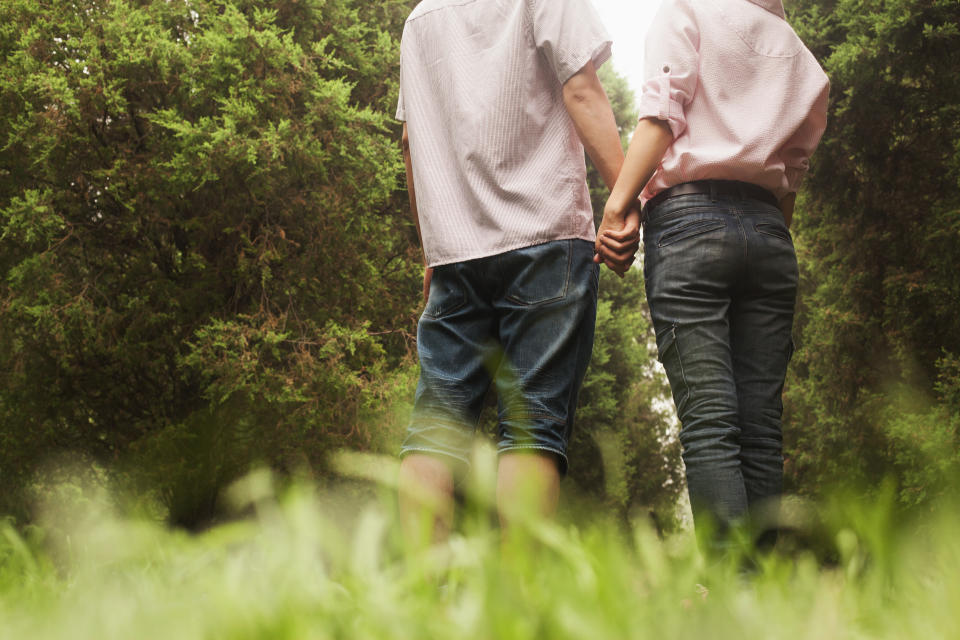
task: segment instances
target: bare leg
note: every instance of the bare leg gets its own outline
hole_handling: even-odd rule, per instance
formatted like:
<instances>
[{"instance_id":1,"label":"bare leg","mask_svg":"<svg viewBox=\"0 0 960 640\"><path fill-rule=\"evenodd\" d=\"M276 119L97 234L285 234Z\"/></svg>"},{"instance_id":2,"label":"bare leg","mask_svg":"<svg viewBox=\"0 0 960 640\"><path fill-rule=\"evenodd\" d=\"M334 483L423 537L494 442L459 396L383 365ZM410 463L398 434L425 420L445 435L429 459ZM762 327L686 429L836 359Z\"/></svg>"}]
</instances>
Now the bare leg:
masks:
<instances>
[{"instance_id":1,"label":"bare leg","mask_svg":"<svg viewBox=\"0 0 960 640\"><path fill-rule=\"evenodd\" d=\"M497 487L497 503L504 540L509 536L511 524L522 520L549 517L553 515L557 506L559 491L559 475L557 457L553 454L523 451L502 453L499 459Z\"/></svg>"},{"instance_id":2,"label":"bare leg","mask_svg":"<svg viewBox=\"0 0 960 640\"><path fill-rule=\"evenodd\" d=\"M414 453L404 457L400 465L398 487L401 524L408 547L413 550L425 548L432 544L443 542L448 538L452 527L454 506L453 493L453 476L451 468L444 460L430 455Z\"/></svg>"}]
</instances>

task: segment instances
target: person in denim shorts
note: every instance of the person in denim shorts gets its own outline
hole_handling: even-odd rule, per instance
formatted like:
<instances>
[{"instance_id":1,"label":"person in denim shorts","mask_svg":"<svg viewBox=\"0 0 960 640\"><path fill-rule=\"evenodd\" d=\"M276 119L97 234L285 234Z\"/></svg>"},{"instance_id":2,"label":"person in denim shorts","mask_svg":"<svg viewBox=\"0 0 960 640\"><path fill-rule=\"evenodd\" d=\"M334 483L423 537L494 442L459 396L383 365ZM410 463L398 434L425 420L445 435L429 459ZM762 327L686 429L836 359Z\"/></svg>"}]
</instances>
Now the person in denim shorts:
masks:
<instances>
[{"instance_id":1,"label":"person in denim shorts","mask_svg":"<svg viewBox=\"0 0 960 640\"><path fill-rule=\"evenodd\" d=\"M820 66L786 22L781 0L665 0L648 34L640 118L623 169L607 203L598 236L598 252L620 249L625 238L618 230L628 208L639 194L644 204L644 275L659 357L667 373L681 425L681 439L689 493L697 528L707 519L724 531L754 515L759 521L776 515L783 474L781 393L793 346L791 335L798 279L797 261L789 229L796 192L825 128L829 83Z\"/></svg>"},{"instance_id":2,"label":"person in denim shorts","mask_svg":"<svg viewBox=\"0 0 960 640\"><path fill-rule=\"evenodd\" d=\"M401 516L407 535L419 542L444 537L452 521L454 477L469 463L472 440L487 389L493 384L498 394L498 504L504 525L517 505L542 515L552 512L557 499L558 483L565 470L577 396L592 350L599 274L594 259L595 233L583 159L584 147L610 187L624 161L614 117L595 70L610 56L610 42L588 0L423 0L407 18L402 36L400 90L397 118L404 122L403 145L410 199L426 261L424 288L426 306L417 329L421 371L411 423L402 446L399 485ZM607 264L622 274L639 244L639 209L618 226L634 247L607 255Z\"/></svg>"}]
</instances>

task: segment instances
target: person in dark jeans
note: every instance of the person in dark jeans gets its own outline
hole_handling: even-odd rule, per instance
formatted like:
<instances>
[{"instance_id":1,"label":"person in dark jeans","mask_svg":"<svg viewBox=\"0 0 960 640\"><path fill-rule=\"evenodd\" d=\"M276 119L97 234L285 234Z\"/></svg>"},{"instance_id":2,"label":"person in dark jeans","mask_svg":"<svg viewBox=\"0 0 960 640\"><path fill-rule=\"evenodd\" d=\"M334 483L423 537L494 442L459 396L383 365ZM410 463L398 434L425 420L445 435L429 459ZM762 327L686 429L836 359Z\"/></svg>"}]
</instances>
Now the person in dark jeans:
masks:
<instances>
[{"instance_id":1,"label":"person in dark jeans","mask_svg":"<svg viewBox=\"0 0 960 640\"><path fill-rule=\"evenodd\" d=\"M775 516L782 487L782 389L793 346L791 335L798 281L797 261L789 229L796 192L825 128L829 83L819 64L786 22L781 0L665 0L648 36L640 118L623 169L607 203L597 242L598 255L621 249L626 237L618 231L624 214L639 195L644 203L644 275L659 357L667 373L680 422L688 489L698 529L708 519L722 530L749 520ZM713 540L723 547L722 536Z\"/></svg>"}]
</instances>

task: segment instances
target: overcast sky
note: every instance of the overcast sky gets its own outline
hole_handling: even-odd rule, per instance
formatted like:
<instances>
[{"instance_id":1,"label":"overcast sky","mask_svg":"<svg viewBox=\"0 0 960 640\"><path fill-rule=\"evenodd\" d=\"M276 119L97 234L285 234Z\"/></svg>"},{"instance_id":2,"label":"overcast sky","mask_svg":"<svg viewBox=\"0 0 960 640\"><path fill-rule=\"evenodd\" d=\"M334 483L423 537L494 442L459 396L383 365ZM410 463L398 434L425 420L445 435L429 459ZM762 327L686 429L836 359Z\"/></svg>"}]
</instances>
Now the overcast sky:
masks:
<instances>
[{"instance_id":1,"label":"overcast sky","mask_svg":"<svg viewBox=\"0 0 960 640\"><path fill-rule=\"evenodd\" d=\"M626 78L638 97L643 83L643 61L644 39L648 28L659 6L661 0L591 0L604 23L613 42L613 65L619 74Z\"/></svg>"}]
</instances>

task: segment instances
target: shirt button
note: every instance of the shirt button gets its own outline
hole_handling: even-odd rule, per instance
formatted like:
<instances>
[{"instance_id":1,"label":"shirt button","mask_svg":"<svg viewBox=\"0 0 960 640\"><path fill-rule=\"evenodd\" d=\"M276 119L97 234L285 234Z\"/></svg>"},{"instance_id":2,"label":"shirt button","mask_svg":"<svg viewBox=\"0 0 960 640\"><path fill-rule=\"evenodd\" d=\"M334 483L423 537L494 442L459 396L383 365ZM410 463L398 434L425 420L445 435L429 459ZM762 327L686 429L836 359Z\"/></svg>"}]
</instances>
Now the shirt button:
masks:
<instances>
[{"instance_id":1,"label":"shirt button","mask_svg":"<svg viewBox=\"0 0 960 640\"><path fill-rule=\"evenodd\" d=\"M670 72L670 68L668 65L664 65L663 68L663 73L668 73Z\"/></svg>"}]
</instances>

